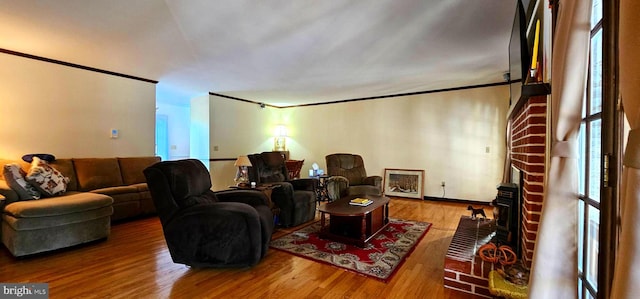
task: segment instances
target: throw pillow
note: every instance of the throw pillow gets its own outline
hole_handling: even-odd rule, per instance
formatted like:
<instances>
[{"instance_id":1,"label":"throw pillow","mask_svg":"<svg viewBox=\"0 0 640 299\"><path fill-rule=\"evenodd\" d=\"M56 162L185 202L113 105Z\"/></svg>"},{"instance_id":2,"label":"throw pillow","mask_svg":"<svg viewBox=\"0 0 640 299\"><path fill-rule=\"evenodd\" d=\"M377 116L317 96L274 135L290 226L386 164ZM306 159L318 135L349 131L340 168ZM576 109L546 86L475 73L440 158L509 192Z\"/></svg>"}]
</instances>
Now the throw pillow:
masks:
<instances>
[{"instance_id":1,"label":"throw pillow","mask_svg":"<svg viewBox=\"0 0 640 299\"><path fill-rule=\"evenodd\" d=\"M65 177L57 170L50 165L45 161L34 155L31 167L27 174L26 178L34 187L40 191L44 197L60 195L66 192L67 184L69 182L69 178Z\"/></svg>"},{"instance_id":2,"label":"throw pillow","mask_svg":"<svg viewBox=\"0 0 640 299\"><path fill-rule=\"evenodd\" d=\"M40 199L41 195L30 183L26 181L24 176L25 174L24 172L18 164L13 163L4 165L3 171L3 175L6 181L10 188L16 192L21 200Z\"/></svg>"}]
</instances>

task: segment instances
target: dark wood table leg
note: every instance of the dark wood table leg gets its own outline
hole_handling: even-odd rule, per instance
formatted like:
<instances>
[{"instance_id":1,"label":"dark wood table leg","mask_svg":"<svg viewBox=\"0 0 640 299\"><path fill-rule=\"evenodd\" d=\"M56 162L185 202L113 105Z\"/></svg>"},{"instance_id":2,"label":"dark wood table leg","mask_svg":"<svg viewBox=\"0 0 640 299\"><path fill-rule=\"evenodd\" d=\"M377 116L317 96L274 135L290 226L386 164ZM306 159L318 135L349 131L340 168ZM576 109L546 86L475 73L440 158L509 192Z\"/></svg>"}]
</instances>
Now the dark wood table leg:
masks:
<instances>
[{"instance_id":1,"label":"dark wood table leg","mask_svg":"<svg viewBox=\"0 0 640 299\"><path fill-rule=\"evenodd\" d=\"M321 212L321 226L320 231L321 233L325 231L325 220L326 222L325 213L323 212Z\"/></svg>"},{"instance_id":2,"label":"dark wood table leg","mask_svg":"<svg viewBox=\"0 0 640 299\"><path fill-rule=\"evenodd\" d=\"M384 220L384 224L390 223L389 222L389 204L387 204L389 203L385 204L384 209L384 214L383 218Z\"/></svg>"},{"instance_id":3,"label":"dark wood table leg","mask_svg":"<svg viewBox=\"0 0 640 299\"><path fill-rule=\"evenodd\" d=\"M362 214L361 225L361 230L360 243L360 247L365 247L365 243L367 239L367 234L366 236L367 228L366 214L364 214L363 216Z\"/></svg>"}]
</instances>

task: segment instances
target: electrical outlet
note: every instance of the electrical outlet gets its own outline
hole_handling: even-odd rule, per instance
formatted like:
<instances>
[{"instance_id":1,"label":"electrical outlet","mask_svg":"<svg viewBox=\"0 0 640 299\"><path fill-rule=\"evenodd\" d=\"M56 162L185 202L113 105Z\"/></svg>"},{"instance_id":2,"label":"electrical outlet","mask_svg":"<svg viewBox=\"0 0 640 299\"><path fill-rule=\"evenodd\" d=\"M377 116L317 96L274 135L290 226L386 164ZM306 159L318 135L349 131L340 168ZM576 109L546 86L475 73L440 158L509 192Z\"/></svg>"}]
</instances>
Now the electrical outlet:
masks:
<instances>
[{"instance_id":1,"label":"electrical outlet","mask_svg":"<svg viewBox=\"0 0 640 299\"><path fill-rule=\"evenodd\" d=\"M445 181L442 181L441 184L442 187L445 187Z\"/></svg>"}]
</instances>

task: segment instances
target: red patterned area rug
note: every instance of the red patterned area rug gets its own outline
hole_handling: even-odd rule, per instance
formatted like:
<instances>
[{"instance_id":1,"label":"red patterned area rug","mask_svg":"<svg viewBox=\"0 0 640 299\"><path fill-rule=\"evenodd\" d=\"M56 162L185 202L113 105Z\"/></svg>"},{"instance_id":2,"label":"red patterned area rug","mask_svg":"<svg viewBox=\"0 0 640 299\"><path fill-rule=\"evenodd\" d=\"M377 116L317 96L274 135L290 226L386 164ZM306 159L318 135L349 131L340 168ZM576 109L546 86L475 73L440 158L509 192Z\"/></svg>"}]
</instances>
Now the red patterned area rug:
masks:
<instances>
[{"instance_id":1,"label":"red patterned area rug","mask_svg":"<svg viewBox=\"0 0 640 299\"><path fill-rule=\"evenodd\" d=\"M298 256L339 267L369 277L388 282L427 232L431 225L430 223L404 220L390 219L389 225L369 242L365 248L349 245L334 241L319 238L318 233L320 226L320 222L315 222L294 232L273 240L270 244L272 248L288 252Z\"/></svg>"}]
</instances>

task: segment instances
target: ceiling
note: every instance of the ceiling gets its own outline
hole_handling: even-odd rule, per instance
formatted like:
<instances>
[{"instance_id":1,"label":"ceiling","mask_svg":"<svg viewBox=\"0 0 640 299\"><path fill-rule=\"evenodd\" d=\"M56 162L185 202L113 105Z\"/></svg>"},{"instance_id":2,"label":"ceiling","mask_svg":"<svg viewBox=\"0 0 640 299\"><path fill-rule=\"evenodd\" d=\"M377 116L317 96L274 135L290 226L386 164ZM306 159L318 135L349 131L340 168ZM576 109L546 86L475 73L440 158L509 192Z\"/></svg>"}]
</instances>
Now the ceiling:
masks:
<instances>
[{"instance_id":1,"label":"ceiling","mask_svg":"<svg viewBox=\"0 0 640 299\"><path fill-rule=\"evenodd\" d=\"M498 0L381 0L363 1L335 0L322 1L292 0L255 1L241 0L216 1L208 0L173 1L169 0L107 0L97 1L75 0L0 0L0 48L159 81L157 89L159 101L176 104L187 103L191 97L210 92L278 106L300 105L504 82L503 75L508 69L508 47L516 1Z\"/></svg>"}]
</instances>

